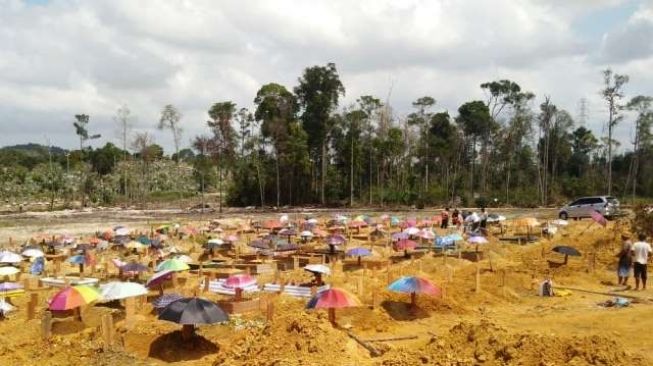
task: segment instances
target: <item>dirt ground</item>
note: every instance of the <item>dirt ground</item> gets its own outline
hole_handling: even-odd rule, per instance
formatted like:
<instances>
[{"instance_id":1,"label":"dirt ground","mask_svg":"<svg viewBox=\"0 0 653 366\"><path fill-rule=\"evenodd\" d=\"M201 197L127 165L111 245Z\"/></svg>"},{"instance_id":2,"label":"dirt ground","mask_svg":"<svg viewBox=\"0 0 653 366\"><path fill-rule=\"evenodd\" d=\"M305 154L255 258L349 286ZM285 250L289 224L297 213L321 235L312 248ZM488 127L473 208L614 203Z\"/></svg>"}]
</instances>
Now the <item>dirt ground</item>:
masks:
<instances>
[{"instance_id":1,"label":"dirt ground","mask_svg":"<svg viewBox=\"0 0 653 366\"><path fill-rule=\"evenodd\" d=\"M523 245L500 241L498 229L493 230L489 243L480 247L484 259L477 263L455 257L429 253L422 257L404 260L385 268L345 270L337 264L327 282L356 294L365 306L336 311L339 328L332 327L324 310L305 310L305 301L283 296L268 296L274 304L274 320L268 323L262 311L234 318L227 324L198 327L196 338L189 342L182 342L179 325L157 320L149 304L144 304L132 318L126 320L123 307L87 306L83 311L83 322L68 318L55 319L51 340L41 341L41 319L50 290L37 290L41 303L34 320L26 320L28 295L13 300L18 309L0 322L0 365L125 365L312 365L651 365L650 347L653 343L649 336L653 323L652 290L638 291L618 289L616 285L615 256L619 248L618 235L629 228L625 221L611 222L604 228L583 219L561 229L554 237ZM19 242L39 233L85 235L125 222L132 228L141 230L165 221L200 222L198 218L171 214L151 215L143 213L127 218L113 213L105 216L5 219L0 227L0 243ZM385 289L388 283L402 275L419 275L430 279L444 290L441 297L418 296L416 311L409 308L409 295L391 293ZM111 350L104 350L99 320L103 314L112 314L115 321L117 342ZM571 293L563 297L537 297L535 288L546 276L551 276L556 287L572 288ZM550 249L557 244L573 245L582 253L582 257L570 257L568 265L551 267L548 261L561 262L563 257ZM394 254L383 244L355 241L348 246L369 246L379 258ZM616 295L631 297L631 305L624 308L598 306ZM186 272L185 287L174 291L192 293L198 286L199 276ZM284 273L286 279L299 282L311 277L300 271ZM551 218L552 212L519 212L510 213L509 218L527 215ZM198 244L185 240L174 243L195 255ZM372 346L374 353L360 345L348 332ZM204 297L217 301L219 295L202 293ZM243 217L248 214L236 213L224 217ZM265 283L273 279L264 277L259 280ZM70 265L65 270L75 272Z\"/></svg>"}]
</instances>

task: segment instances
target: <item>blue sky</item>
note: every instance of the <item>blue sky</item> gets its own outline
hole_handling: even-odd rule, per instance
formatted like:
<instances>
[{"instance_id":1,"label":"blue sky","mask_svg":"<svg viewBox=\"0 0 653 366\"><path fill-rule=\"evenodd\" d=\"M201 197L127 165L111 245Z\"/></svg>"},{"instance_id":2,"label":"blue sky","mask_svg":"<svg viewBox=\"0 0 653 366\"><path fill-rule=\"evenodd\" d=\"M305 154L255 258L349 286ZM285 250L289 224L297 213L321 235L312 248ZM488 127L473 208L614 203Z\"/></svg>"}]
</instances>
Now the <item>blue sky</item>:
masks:
<instances>
[{"instance_id":1,"label":"blue sky","mask_svg":"<svg viewBox=\"0 0 653 366\"><path fill-rule=\"evenodd\" d=\"M309 1L293 0L190 0L186 1L128 0L0 0L0 111L0 146L33 141L42 142L46 136L56 145L72 148L77 144L72 127L73 114L91 114L91 128L104 136L96 145L118 139L112 117L118 107L126 105L132 110L134 131L149 131L170 152L171 136L154 129L161 107L172 102L184 112L185 145L194 135L205 132L206 111L213 102L228 100L251 109L256 91L264 83L277 82L292 88L305 66L335 62L348 92L341 106L354 102L359 95L370 94L389 99L398 120L411 112L411 101L428 94L438 100L437 109L455 113L459 105L469 100L486 98L478 85L492 79L512 79L537 96L533 109L547 96L576 117L580 98L588 99L590 128L600 136L607 114L600 98L601 70L609 67L632 78L624 90L627 99L639 94L653 95L653 1L649 0L469 0L461 1L411 0ZM617 128L617 137L627 148L633 120L629 115Z\"/></svg>"}]
</instances>

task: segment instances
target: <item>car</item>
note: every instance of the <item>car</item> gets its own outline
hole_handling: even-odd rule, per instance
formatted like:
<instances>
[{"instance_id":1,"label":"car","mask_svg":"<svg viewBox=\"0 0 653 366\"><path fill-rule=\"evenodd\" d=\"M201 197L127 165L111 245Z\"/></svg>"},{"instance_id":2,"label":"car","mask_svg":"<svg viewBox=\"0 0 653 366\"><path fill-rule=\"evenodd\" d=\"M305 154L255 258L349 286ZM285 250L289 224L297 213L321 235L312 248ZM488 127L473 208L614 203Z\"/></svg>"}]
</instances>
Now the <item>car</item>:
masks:
<instances>
[{"instance_id":1,"label":"car","mask_svg":"<svg viewBox=\"0 0 653 366\"><path fill-rule=\"evenodd\" d=\"M565 220L571 218L576 219L581 218L591 217L592 211L597 211L606 218L610 218L618 215L620 202L615 197L609 196L592 196L588 197L579 198L561 208L558 217Z\"/></svg>"}]
</instances>

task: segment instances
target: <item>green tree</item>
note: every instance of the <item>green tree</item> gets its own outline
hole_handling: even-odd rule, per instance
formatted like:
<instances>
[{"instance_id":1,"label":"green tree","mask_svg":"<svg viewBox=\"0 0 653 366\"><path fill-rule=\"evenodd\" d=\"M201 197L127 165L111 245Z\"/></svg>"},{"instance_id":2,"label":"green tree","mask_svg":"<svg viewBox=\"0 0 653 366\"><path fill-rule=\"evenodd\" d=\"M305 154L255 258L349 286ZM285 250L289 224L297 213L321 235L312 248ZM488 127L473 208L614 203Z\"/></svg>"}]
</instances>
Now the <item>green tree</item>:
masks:
<instances>
[{"instance_id":1,"label":"green tree","mask_svg":"<svg viewBox=\"0 0 653 366\"><path fill-rule=\"evenodd\" d=\"M299 79L299 84L294 90L301 108L301 119L304 130L308 133L308 141L309 151L314 161L320 163L320 202L325 205L325 188L327 169L328 138L333 126L331 113L337 108L340 96L344 96L346 90L340 80L335 64L330 63L325 66L315 66L305 69L303 75Z\"/></svg>"},{"instance_id":2,"label":"green tree","mask_svg":"<svg viewBox=\"0 0 653 366\"><path fill-rule=\"evenodd\" d=\"M629 77L626 75L614 74L610 68L603 71L604 83L604 88L600 91L607 105L609 115L607 125L608 134L607 139L607 187L608 195L610 195L612 191L612 155L613 139L612 139L614 127L618 124L623 117L620 113L620 111L623 107L620 103L621 98L623 97L622 90L623 86L629 81Z\"/></svg>"},{"instance_id":3,"label":"green tree","mask_svg":"<svg viewBox=\"0 0 653 366\"><path fill-rule=\"evenodd\" d=\"M235 156L237 136L235 131L231 123L236 109L236 105L230 101L214 103L208 111L210 119L207 123L213 133L213 154L217 161L219 185L219 212L222 212L223 182L224 178L223 171L232 166Z\"/></svg>"},{"instance_id":4,"label":"green tree","mask_svg":"<svg viewBox=\"0 0 653 366\"><path fill-rule=\"evenodd\" d=\"M183 130L180 126L182 115L175 106L169 104L163 107L157 127L159 130L163 130L167 129L170 130L173 136L173 140L175 151L174 159L178 164L179 160L178 158L179 154L179 147L183 131Z\"/></svg>"}]
</instances>

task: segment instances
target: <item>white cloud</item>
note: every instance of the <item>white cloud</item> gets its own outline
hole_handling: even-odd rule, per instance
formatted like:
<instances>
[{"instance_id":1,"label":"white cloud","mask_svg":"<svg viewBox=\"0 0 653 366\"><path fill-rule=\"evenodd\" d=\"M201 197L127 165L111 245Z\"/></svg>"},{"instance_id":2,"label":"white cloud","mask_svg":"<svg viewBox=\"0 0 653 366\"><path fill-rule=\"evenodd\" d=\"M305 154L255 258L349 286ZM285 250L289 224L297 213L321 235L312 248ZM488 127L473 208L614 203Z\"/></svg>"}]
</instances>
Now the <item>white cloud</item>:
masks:
<instances>
[{"instance_id":1,"label":"white cloud","mask_svg":"<svg viewBox=\"0 0 653 366\"><path fill-rule=\"evenodd\" d=\"M104 135L100 145L116 136L111 116L120 105L127 104L136 117L136 130L154 128L161 106L172 102L184 112L186 139L205 130L206 111L213 102L231 100L249 108L260 85L275 81L292 88L305 67L335 61L348 94L342 104L352 102L361 94L373 94L385 99L392 80L394 84L391 101L398 114L408 113L412 99L429 94L453 114L461 103L484 96L478 84L496 78L510 78L538 95L551 94L555 102L574 113L579 98L588 97L595 108L592 115L596 132L603 117L598 91L601 86L600 69L607 66L595 61L604 55L618 72L631 73L632 81L627 92L646 93L651 80L651 62L645 53L632 55L632 50L644 51L652 38L631 37L634 47L623 46L622 38L634 27L651 19L642 6L623 28L608 34L601 49L593 49L578 36L573 24L576 19L596 9L619 5L620 0L549 1L484 1L368 0L355 2L343 0L319 1L237 1L187 0L175 1L119 0L109 1L53 0L43 6L31 6L19 0L0 0L0 128L0 145L42 140L39 136L46 133L56 145L75 147L71 116L77 113L91 114L91 127ZM168 134L156 132L157 141L169 148L172 144Z\"/></svg>"}]
</instances>

